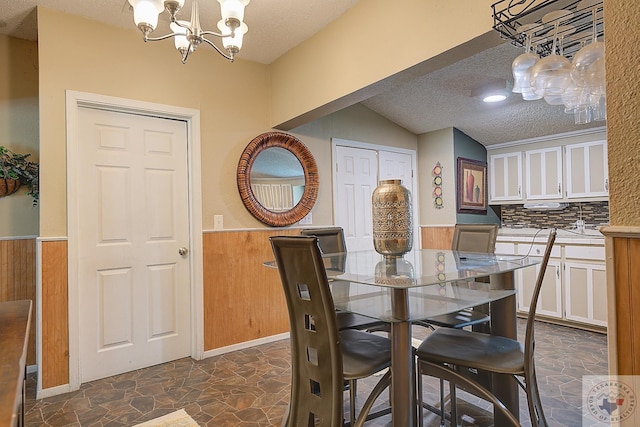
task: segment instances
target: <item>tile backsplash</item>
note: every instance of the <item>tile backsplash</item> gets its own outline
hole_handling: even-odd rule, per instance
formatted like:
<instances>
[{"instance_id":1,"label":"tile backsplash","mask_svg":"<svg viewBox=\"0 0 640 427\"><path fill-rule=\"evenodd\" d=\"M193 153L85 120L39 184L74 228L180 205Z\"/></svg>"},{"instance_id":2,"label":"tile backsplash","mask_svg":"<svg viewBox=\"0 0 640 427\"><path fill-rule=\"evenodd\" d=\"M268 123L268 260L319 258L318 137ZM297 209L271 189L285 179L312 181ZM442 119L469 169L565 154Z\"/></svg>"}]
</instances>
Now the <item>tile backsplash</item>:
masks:
<instances>
[{"instance_id":1,"label":"tile backsplash","mask_svg":"<svg viewBox=\"0 0 640 427\"><path fill-rule=\"evenodd\" d=\"M573 228L578 219L584 220L586 228L596 228L609 223L609 206L607 201L601 201L599 202L584 202L568 203L565 209L544 211L526 209L521 205L500 205L500 212L502 227L513 228Z\"/></svg>"}]
</instances>

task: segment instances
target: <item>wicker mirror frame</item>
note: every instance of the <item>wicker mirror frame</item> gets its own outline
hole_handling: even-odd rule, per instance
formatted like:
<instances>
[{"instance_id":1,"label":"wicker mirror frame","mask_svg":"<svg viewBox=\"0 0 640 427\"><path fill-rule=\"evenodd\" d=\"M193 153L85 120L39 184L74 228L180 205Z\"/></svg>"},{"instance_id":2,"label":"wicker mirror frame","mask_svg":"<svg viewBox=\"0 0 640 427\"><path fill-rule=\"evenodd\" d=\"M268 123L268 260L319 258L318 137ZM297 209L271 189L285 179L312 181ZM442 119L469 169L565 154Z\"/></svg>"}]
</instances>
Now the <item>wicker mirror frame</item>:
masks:
<instances>
[{"instance_id":1,"label":"wicker mirror frame","mask_svg":"<svg viewBox=\"0 0 640 427\"><path fill-rule=\"evenodd\" d=\"M242 201L249 212L257 219L263 223L271 226L280 227L291 225L300 221L311 211L317 199L319 182L317 165L310 151L297 137L281 132L268 132L257 136L247 145L240 158L237 170L237 184ZM258 201L251 188L251 171L254 161L261 152L273 147L277 147L285 149L292 153L298 160L303 167L305 182L305 188L300 200L292 209L276 212L268 210Z\"/></svg>"}]
</instances>

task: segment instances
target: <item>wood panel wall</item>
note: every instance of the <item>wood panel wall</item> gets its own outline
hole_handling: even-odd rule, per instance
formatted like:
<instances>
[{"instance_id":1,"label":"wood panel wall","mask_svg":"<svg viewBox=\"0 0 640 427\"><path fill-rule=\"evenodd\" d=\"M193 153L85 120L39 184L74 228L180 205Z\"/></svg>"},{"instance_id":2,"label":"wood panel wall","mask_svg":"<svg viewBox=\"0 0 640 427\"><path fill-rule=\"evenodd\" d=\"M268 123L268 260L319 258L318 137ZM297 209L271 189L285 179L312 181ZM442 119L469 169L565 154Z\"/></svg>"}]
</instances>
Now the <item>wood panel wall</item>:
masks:
<instances>
[{"instance_id":1,"label":"wood panel wall","mask_svg":"<svg viewBox=\"0 0 640 427\"><path fill-rule=\"evenodd\" d=\"M290 331L286 303L277 270L265 267L262 262L274 259L269 240L270 236L299 234L299 230L281 229L274 230L209 232L203 235L204 290L204 321L205 351Z\"/></svg>"},{"instance_id":2,"label":"wood panel wall","mask_svg":"<svg viewBox=\"0 0 640 427\"><path fill-rule=\"evenodd\" d=\"M421 227L422 249L435 249L450 250L451 248L454 230L454 226L445 226L441 227Z\"/></svg>"},{"instance_id":3,"label":"wood panel wall","mask_svg":"<svg viewBox=\"0 0 640 427\"><path fill-rule=\"evenodd\" d=\"M614 326L609 328L609 343L614 346L610 351L610 363L614 368L612 374L625 375L640 375L640 227L606 227L601 230L606 237L605 244L607 255L606 263L607 275L609 321Z\"/></svg>"},{"instance_id":4,"label":"wood panel wall","mask_svg":"<svg viewBox=\"0 0 640 427\"><path fill-rule=\"evenodd\" d=\"M27 239L20 239L0 240L0 302L20 300L27 299L32 301L32 318L29 336L29 343L27 355L27 365L32 365L36 364L36 319L35 311L36 303L36 242L35 238L29 238Z\"/></svg>"},{"instance_id":5,"label":"wood panel wall","mask_svg":"<svg viewBox=\"0 0 640 427\"><path fill-rule=\"evenodd\" d=\"M67 241L42 241L41 253L42 301L41 305L42 313L41 321L42 329L42 355L41 359L42 389L51 388L69 383L69 365L68 306Z\"/></svg>"}]
</instances>

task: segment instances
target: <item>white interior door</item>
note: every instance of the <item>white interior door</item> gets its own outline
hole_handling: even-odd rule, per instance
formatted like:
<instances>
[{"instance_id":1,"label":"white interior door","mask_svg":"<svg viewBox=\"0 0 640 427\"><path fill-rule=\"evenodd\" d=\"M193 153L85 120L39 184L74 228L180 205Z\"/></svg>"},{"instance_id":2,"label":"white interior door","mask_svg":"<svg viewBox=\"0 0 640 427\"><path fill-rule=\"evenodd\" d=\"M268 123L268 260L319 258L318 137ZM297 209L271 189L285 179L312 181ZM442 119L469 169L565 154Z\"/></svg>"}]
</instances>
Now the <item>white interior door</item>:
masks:
<instances>
[{"instance_id":1,"label":"white interior door","mask_svg":"<svg viewBox=\"0 0 640 427\"><path fill-rule=\"evenodd\" d=\"M414 180L413 165L414 161L412 155L408 153L394 152L381 150L378 152L379 162L379 172L380 180L400 179L404 187L408 189L412 196L413 230L414 235L413 240L414 247L420 247L417 202L417 189Z\"/></svg>"},{"instance_id":2,"label":"white interior door","mask_svg":"<svg viewBox=\"0 0 640 427\"><path fill-rule=\"evenodd\" d=\"M191 316L190 304L188 175L187 162L187 122L82 107L78 111L78 171L77 242L78 264L80 381L85 382L188 356L191 348Z\"/></svg>"},{"instance_id":3,"label":"white interior door","mask_svg":"<svg viewBox=\"0 0 640 427\"><path fill-rule=\"evenodd\" d=\"M414 193L413 189L412 162L412 158L411 154L386 151L379 151L379 172L380 180L399 179L402 181L402 185L410 191L413 197Z\"/></svg>"},{"instance_id":4,"label":"white interior door","mask_svg":"<svg viewBox=\"0 0 640 427\"><path fill-rule=\"evenodd\" d=\"M373 249L371 206L372 194L377 185L377 154L375 150L364 149L340 146L336 146L335 174L336 184L336 194L334 198L336 205L336 225L344 228L347 251L369 250Z\"/></svg>"},{"instance_id":5,"label":"white interior door","mask_svg":"<svg viewBox=\"0 0 640 427\"><path fill-rule=\"evenodd\" d=\"M414 245L419 246L419 239L417 219L417 203L415 183L413 171L415 154L384 150L382 146L371 146L367 144L352 142L356 146L335 145L334 193L334 208L335 224L345 229L346 248L350 251L373 249L371 209L371 196L378 184L378 179L400 179L405 187L411 192L414 215ZM347 145L350 141L339 140Z\"/></svg>"}]
</instances>

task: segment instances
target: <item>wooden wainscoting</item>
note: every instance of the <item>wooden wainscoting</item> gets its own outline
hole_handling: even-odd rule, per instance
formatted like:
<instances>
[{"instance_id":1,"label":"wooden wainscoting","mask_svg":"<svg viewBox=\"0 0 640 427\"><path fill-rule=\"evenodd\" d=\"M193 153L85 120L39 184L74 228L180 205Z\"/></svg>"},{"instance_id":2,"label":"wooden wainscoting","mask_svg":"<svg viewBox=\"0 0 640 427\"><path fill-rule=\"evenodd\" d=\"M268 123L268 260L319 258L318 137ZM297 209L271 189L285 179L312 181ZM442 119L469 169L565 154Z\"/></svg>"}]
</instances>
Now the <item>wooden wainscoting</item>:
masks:
<instances>
[{"instance_id":1,"label":"wooden wainscoting","mask_svg":"<svg viewBox=\"0 0 640 427\"><path fill-rule=\"evenodd\" d=\"M440 226L436 227L421 227L422 249L435 249L450 250L451 248L454 230L455 226Z\"/></svg>"},{"instance_id":2,"label":"wooden wainscoting","mask_svg":"<svg viewBox=\"0 0 640 427\"><path fill-rule=\"evenodd\" d=\"M205 351L287 332L289 328L288 312L277 270L263 266L263 261L274 259L269 240L270 236L299 234L299 230L284 229L280 230L236 231L208 232L203 234L204 310L204 331Z\"/></svg>"},{"instance_id":3,"label":"wooden wainscoting","mask_svg":"<svg viewBox=\"0 0 640 427\"><path fill-rule=\"evenodd\" d=\"M630 227L612 226L602 228L601 231L605 236L606 262L609 318L608 323L609 359L610 373L620 375L640 375L640 231L640 227Z\"/></svg>"},{"instance_id":4,"label":"wooden wainscoting","mask_svg":"<svg viewBox=\"0 0 640 427\"><path fill-rule=\"evenodd\" d=\"M36 328L35 315L36 293L36 238L21 238L11 239L0 240L0 302L28 299L32 301L32 319L30 328L27 358L27 365L36 365Z\"/></svg>"},{"instance_id":5,"label":"wooden wainscoting","mask_svg":"<svg viewBox=\"0 0 640 427\"><path fill-rule=\"evenodd\" d=\"M69 383L68 294L68 271L67 240L41 241L41 252L42 302L41 306L42 344L41 367L42 389L51 388Z\"/></svg>"}]
</instances>

